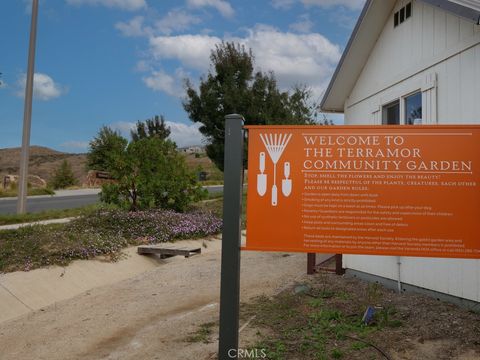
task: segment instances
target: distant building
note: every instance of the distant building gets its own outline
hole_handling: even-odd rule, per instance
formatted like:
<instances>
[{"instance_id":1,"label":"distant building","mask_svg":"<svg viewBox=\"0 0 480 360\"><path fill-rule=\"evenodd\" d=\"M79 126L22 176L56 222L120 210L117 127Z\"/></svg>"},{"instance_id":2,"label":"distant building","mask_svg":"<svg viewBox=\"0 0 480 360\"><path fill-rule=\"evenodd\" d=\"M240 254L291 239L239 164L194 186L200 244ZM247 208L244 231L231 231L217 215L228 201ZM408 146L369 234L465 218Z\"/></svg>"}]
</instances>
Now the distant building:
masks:
<instances>
[{"instance_id":1,"label":"distant building","mask_svg":"<svg viewBox=\"0 0 480 360\"><path fill-rule=\"evenodd\" d=\"M190 146L188 147L178 148L179 151L187 154L197 154L205 152L205 148L201 146Z\"/></svg>"},{"instance_id":2,"label":"distant building","mask_svg":"<svg viewBox=\"0 0 480 360\"><path fill-rule=\"evenodd\" d=\"M321 103L321 109L326 112L344 113L346 125L435 124L480 124L480 2L476 0L367 0L357 24ZM344 255L343 266L350 272L369 279L390 282L400 280L408 288L415 290L447 294L451 299L473 304L480 301L480 260L446 259L382 256Z\"/></svg>"}]
</instances>

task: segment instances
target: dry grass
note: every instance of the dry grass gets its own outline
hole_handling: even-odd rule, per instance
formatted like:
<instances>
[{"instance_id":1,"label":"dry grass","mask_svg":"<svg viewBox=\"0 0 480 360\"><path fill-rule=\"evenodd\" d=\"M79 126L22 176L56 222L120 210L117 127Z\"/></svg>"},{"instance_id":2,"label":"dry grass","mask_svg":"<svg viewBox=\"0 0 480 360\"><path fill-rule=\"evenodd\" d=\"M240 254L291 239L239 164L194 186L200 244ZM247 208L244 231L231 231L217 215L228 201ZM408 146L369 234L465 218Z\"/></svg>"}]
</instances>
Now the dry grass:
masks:
<instances>
[{"instance_id":1,"label":"dry grass","mask_svg":"<svg viewBox=\"0 0 480 360\"><path fill-rule=\"evenodd\" d=\"M185 158L187 166L192 170L196 172L200 169L202 169L198 171L205 171L207 174L207 179L206 183L209 184L223 183L223 174L216 166L208 157L205 153L200 154L186 154Z\"/></svg>"},{"instance_id":2,"label":"dry grass","mask_svg":"<svg viewBox=\"0 0 480 360\"><path fill-rule=\"evenodd\" d=\"M78 185L82 185L85 181L87 173L86 166L87 157L86 154L74 154L61 152L45 147L35 146L31 146L30 151L29 174L36 175L49 182L53 175L55 170L60 166L63 160L67 160L71 165L75 177ZM204 154L194 155L196 154L189 154L184 156L188 167L196 173L199 171L205 171L207 175L208 184L223 183L223 175L208 157ZM20 148L6 148L0 150L0 182L4 175L18 175L20 159Z\"/></svg>"},{"instance_id":3,"label":"dry grass","mask_svg":"<svg viewBox=\"0 0 480 360\"><path fill-rule=\"evenodd\" d=\"M56 151L45 147L35 146L30 146L29 174L36 175L49 182L55 171L65 159L71 164L74 175L79 184L84 183L87 174L86 167L86 154L73 154ZM20 148L7 148L5 149L0 149L0 180L5 175L18 175L20 159Z\"/></svg>"}]
</instances>

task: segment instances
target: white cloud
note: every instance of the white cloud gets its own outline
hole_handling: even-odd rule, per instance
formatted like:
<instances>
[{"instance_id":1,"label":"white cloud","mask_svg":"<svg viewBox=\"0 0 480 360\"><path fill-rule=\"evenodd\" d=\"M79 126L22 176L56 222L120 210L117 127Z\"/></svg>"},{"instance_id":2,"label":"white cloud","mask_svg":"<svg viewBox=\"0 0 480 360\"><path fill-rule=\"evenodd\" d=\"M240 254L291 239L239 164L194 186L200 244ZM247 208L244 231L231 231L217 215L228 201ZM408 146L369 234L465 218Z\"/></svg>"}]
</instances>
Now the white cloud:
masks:
<instances>
[{"instance_id":1,"label":"white cloud","mask_svg":"<svg viewBox=\"0 0 480 360\"><path fill-rule=\"evenodd\" d=\"M113 123L109 125L110 128L114 130L118 131L123 135L127 137L131 136L130 135L130 131L134 129L135 127L135 123L133 122L127 122L122 121L114 123Z\"/></svg>"},{"instance_id":2,"label":"white cloud","mask_svg":"<svg viewBox=\"0 0 480 360\"><path fill-rule=\"evenodd\" d=\"M193 15L182 9L173 9L167 13L164 17L155 19L155 17L151 17L147 20L142 16L137 16L126 22L119 22L115 24L115 28L121 32L124 36L131 37L137 37L144 36L151 37L157 35L170 35L175 32L188 30L192 25L200 23L201 19L198 17Z\"/></svg>"},{"instance_id":3,"label":"white cloud","mask_svg":"<svg viewBox=\"0 0 480 360\"><path fill-rule=\"evenodd\" d=\"M159 71L153 71L151 75L146 77L142 79L146 86L156 91L162 91L172 96L177 96L178 94L176 91L176 81L174 77L169 75L161 70Z\"/></svg>"},{"instance_id":4,"label":"white cloud","mask_svg":"<svg viewBox=\"0 0 480 360\"><path fill-rule=\"evenodd\" d=\"M61 147L70 150L81 151L85 151L87 150L89 146L89 142L83 141L76 141L72 140L74 141L69 141L65 142L60 145Z\"/></svg>"},{"instance_id":5,"label":"white cloud","mask_svg":"<svg viewBox=\"0 0 480 360\"><path fill-rule=\"evenodd\" d=\"M209 58L211 50L214 46L222 41L219 38L206 35L189 35L165 36L150 37L150 51L155 60L168 59L177 59L185 66L191 68L203 70L207 69L209 64Z\"/></svg>"},{"instance_id":6,"label":"white cloud","mask_svg":"<svg viewBox=\"0 0 480 360\"><path fill-rule=\"evenodd\" d=\"M145 85L155 91L161 91L171 96L176 97L182 98L184 95L183 80L189 75L181 68L177 68L173 76L168 74L162 70L152 70L150 75L142 78Z\"/></svg>"},{"instance_id":7,"label":"white cloud","mask_svg":"<svg viewBox=\"0 0 480 360\"><path fill-rule=\"evenodd\" d=\"M246 38L235 40L252 49L258 67L263 71L273 71L278 81L280 89L286 90L296 85L306 85L311 88L314 98L320 98L341 55L340 47L332 43L325 37L319 33L304 34L284 33L272 28L258 27L250 32Z\"/></svg>"},{"instance_id":8,"label":"white cloud","mask_svg":"<svg viewBox=\"0 0 480 360\"><path fill-rule=\"evenodd\" d=\"M362 8L365 3L365 0L272 0L271 4L274 8L283 10L287 10L289 9L298 2L302 2L305 7L309 7L316 6L324 8L330 8L342 6L347 8L351 10L357 10Z\"/></svg>"},{"instance_id":9,"label":"white cloud","mask_svg":"<svg viewBox=\"0 0 480 360\"><path fill-rule=\"evenodd\" d=\"M152 71L152 66L148 60L139 60L135 66L134 70L138 72L143 72Z\"/></svg>"},{"instance_id":10,"label":"white cloud","mask_svg":"<svg viewBox=\"0 0 480 360\"><path fill-rule=\"evenodd\" d=\"M271 70L275 73L280 87L285 90L299 84L304 84L312 88L313 95L317 98L321 96L336 65L341 55L340 47L332 43L325 37L319 33L301 34L282 32L269 26L258 26L250 31L242 38L225 38L226 41L234 41L252 49L258 68L266 72ZM201 35L179 35L177 36L160 36L150 38L150 54L155 60L170 59L178 60L184 68L199 70L204 72L209 69L211 50L223 40L215 36ZM152 78L148 85L153 88L155 83L156 89L170 93L172 88L173 76L163 73L157 74L156 81Z\"/></svg>"},{"instance_id":11,"label":"white cloud","mask_svg":"<svg viewBox=\"0 0 480 360\"><path fill-rule=\"evenodd\" d=\"M167 121L166 124L170 127L171 131L170 138L175 141L178 147L183 147L195 145L199 145L204 143L204 138L202 134L198 130L201 124L196 123L189 125L181 123L171 122Z\"/></svg>"},{"instance_id":12,"label":"white cloud","mask_svg":"<svg viewBox=\"0 0 480 360\"><path fill-rule=\"evenodd\" d=\"M58 97L65 93L66 89L57 83L49 76L45 74L39 73L35 73L34 75L33 94L34 98L41 100L47 101ZM22 74L19 78L17 82L17 88L16 95L22 98L25 94L26 78L26 74Z\"/></svg>"},{"instance_id":13,"label":"white cloud","mask_svg":"<svg viewBox=\"0 0 480 360\"><path fill-rule=\"evenodd\" d=\"M272 0L271 3L274 8L279 9L285 10L289 9L295 4L296 0Z\"/></svg>"},{"instance_id":14,"label":"white cloud","mask_svg":"<svg viewBox=\"0 0 480 360\"><path fill-rule=\"evenodd\" d=\"M329 17L330 22L334 23L342 27L350 30L353 29L357 21L357 16L353 15L344 9L341 8L336 11L332 12Z\"/></svg>"},{"instance_id":15,"label":"white cloud","mask_svg":"<svg viewBox=\"0 0 480 360\"><path fill-rule=\"evenodd\" d=\"M115 28L119 30L124 36L130 37L134 37L145 36L150 34L149 28L144 26L144 17L140 16L136 16L127 22L119 22L115 24Z\"/></svg>"},{"instance_id":16,"label":"white cloud","mask_svg":"<svg viewBox=\"0 0 480 360\"><path fill-rule=\"evenodd\" d=\"M175 9L170 11L161 19L155 22L155 26L158 31L163 34L169 35L175 31L183 31L188 29L192 25L197 24L201 22L200 18L197 17L183 10L179 9Z\"/></svg>"},{"instance_id":17,"label":"white cloud","mask_svg":"<svg viewBox=\"0 0 480 360\"><path fill-rule=\"evenodd\" d=\"M125 10L132 11L139 10L147 7L146 0L66 0L67 3L71 5L99 5L111 8L117 8Z\"/></svg>"},{"instance_id":18,"label":"white cloud","mask_svg":"<svg viewBox=\"0 0 480 360\"><path fill-rule=\"evenodd\" d=\"M318 6L324 8L329 8L339 6L344 6L352 10L357 10L362 8L365 3L365 0L301 0L302 3L306 6Z\"/></svg>"},{"instance_id":19,"label":"white cloud","mask_svg":"<svg viewBox=\"0 0 480 360\"><path fill-rule=\"evenodd\" d=\"M298 21L294 23L290 24L289 28L297 32L302 33L306 33L311 32L312 28L314 24L310 19L309 15L307 14L303 14L305 15L301 15L299 21Z\"/></svg>"},{"instance_id":20,"label":"white cloud","mask_svg":"<svg viewBox=\"0 0 480 360\"><path fill-rule=\"evenodd\" d=\"M174 140L178 147L183 147L195 145L199 145L204 143L204 138L202 134L198 130L201 124L196 123L188 125L188 124L166 121L166 125L170 128L171 132L169 139ZM133 122L118 122L110 125L112 129L120 131L124 136L130 137L130 131L134 129L136 124Z\"/></svg>"},{"instance_id":21,"label":"white cloud","mask_svg":"<svg viewBox=\"0 0 480 360\"><path fill-rule=\"evenodd\" d=\"M30 15L32 12L32 0L23 0L23 2L25 6L25 13ZM39 8L44 9L45 1L46 0L39 0Z\"/></svg>"},{"instance_id":22,"label":"white cloud","mask_svg":"<svg viewBox=\"0 0 480 360\"><path fill-rule=\"evenodd\" d=\"M222 0L187 0L187 4L191 7L197 8L206 7L212 7L216 9L218 11L225 17L231 17L233 16L235 12L229 2Z\"/></svg>"}]
</instances>

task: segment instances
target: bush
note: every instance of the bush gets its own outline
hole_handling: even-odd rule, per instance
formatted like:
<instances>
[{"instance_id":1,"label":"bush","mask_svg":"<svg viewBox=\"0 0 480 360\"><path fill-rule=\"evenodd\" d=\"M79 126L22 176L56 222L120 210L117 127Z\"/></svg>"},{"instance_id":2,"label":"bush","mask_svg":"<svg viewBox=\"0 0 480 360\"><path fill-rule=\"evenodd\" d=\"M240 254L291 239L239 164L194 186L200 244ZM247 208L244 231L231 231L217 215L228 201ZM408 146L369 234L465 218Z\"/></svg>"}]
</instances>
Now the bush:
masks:
<instances>
[{"instance_id":1,"label":"bush","mask_svg":"<svg viewBox=\"0 0 480 360\"><path fill-rule=\"evenodd\" d=\"M110 168L112 159L115 155L124 151L128 143L128 140L122 137L119 132L105 126L103 126L96 137L89 143L89 150L87 156L87 169L91 170L106 171Z\"/></svg>"},{"instance_id":2,"label":"bush","mask_svg":"<svg viewBox=\"0 0 480 360\"><path fill-rule=\"evenodd\" d=\"M111 158L112 162L108 170L115 182L103 185L101 196L102 201L120 206L132 210L155 208L171 209L177 211L185 211L189 204L206 197L206 190L202 189L196 180L195 174L189 171L185 163L184 157L177 152L176 145L171 141L153 137L130 142L124 151L113 154Z\"/></svg>"},{"instance_id":3,"label":"bush","mask_svg":"<svg viewBox=\"0 0 480 360\"><path fill-rule=\"evenodd\" d=\"M76 180L71 167L67 160L64 160L60 166L56 169L53 177L51 181L50 186L54 189L63 189L76 184Z\"/></svg>"},{"instance_id":4,"label":"bush","mask_svg":"<svg viewBox=\"0 0 480 360\"><path fill-rule=\"evenodd\" d=\"M26 226L17 230L0 231L0 273L22 270L26 271L47 265L66 265L71 261L77 259L89 259L100 255L109 256L113 259L117 259L121 249L127 246L170 241L179 239L203 237L215 234L221 231L222 225L222 220L209 212L178 213L168 210L161 210L128 212L117 209L99 209L66 224Z\"/></svg>"}]
</instances>

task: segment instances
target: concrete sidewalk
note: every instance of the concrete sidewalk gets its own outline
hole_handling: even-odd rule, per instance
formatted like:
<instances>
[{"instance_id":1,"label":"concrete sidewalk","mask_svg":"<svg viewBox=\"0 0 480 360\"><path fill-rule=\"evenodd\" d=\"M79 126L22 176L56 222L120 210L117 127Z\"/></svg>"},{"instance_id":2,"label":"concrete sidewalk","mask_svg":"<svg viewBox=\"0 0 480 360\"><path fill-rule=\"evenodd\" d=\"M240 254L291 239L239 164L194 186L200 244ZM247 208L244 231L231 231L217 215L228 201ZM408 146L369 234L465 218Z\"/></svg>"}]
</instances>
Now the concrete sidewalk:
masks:
<instances>
[{"instance_id":1,"label":"concrete sidewalk","mask_svg":"<svg viewBox=\"0 0 480 360\"><path fill-rule=\"evenodd\" d=\"M74 217L70 217L68 218L56 219L37 221L36 222L22 223L8 225L4 225L0 226L0 231L5 230L12 230L28 226L41 225L58 224L67 223L76 218Z\"/></svg>"},{"instance_id":2,"label":"concrete sidewalk","mask_svg":"<svg viewBox=\"0 0 480 360\"><path fill-rule=\"evenodd\" d=\"M76 196L89 195L95 195L100 193L101 191L100 187L95 189L87 189L65 190L57 190L54 195L44 195L32 196L28 196L28 199L39 199L43 198L60 197ZM14 200L18 198L16 197L3 197L5 198L0 198L0 201L10 200Z\"/></svg>"}]
</instances>

